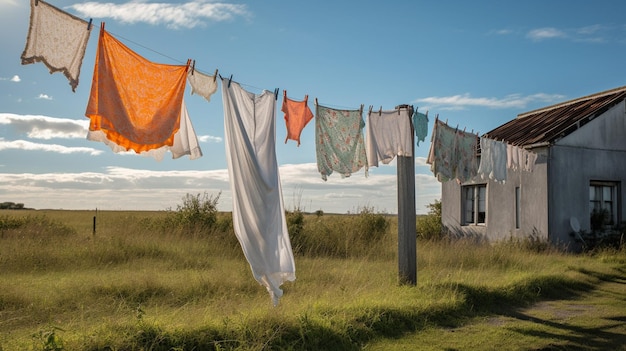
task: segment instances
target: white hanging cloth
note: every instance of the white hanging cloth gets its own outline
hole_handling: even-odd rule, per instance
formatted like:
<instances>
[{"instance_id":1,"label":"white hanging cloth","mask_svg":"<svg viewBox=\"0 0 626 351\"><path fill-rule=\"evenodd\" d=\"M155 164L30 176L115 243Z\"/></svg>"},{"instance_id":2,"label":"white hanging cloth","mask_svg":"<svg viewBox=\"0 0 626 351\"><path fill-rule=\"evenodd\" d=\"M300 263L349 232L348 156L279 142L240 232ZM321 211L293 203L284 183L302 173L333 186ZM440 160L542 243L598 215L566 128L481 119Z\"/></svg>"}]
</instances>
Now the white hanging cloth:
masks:
<instances>
[{"instance_id":1,"label":"white hanging cloth","mask_svg":"<svg viewBox=\"0 0 626 351\"><path fill-rule=\"evenodd\" d=\"M26 45L21 57L22 65L40 62L44 63L51 73L62 72L69 81L73 91L78 87L80 70L91 31L91 27L88 22L63 11L43 1L30 0L31 9L29 30Z\"/></svg>"},{"instance_id":2,"label":"white hanging cloth","mask_svg":"<svg viewBox=\"0 0 626 351\"><path fill-rule=\"evenodd\" d=\"M413 145L411 122L408 108L401 108L396 110L386 111L374 111L370 110L368 114L368 122L366 128L366 146L368 165L378 167L380 161L384 164L388 164L397 156L404 156L409 157L413 156Z\"/></svg>"},{"instance_id":3,"label":"white hanging cloth","mask_svg":"<svg viewBox=\"0 0 626 351\"><path fill-rule=\"evenodd\" d=\"M190 94L197 94L205 98L209 103L212 94L214 94L217 90L217 85L216 76L212 76L201 73L194 69L188 71L187 79L192 89Z\"/></svg>"},{"instance_id":4,"label":"white hanging cloth","mask_svg":"<svg viewBox=\"0 0 626 351\"><path fill-rule=\"evenodd\" d=\"M233 201L233 209L232 213L234 230L256 280L268 290L274 304L277 305L283 293L280 287L284 282L295 280L295 264L287 228L275 146L276 142L275 120L276 94L265 90L260 96L247 92L237 82L232 82L227 78L222 78L222 92L224 112L226 155Z\"/></svg>"}]
</instances>

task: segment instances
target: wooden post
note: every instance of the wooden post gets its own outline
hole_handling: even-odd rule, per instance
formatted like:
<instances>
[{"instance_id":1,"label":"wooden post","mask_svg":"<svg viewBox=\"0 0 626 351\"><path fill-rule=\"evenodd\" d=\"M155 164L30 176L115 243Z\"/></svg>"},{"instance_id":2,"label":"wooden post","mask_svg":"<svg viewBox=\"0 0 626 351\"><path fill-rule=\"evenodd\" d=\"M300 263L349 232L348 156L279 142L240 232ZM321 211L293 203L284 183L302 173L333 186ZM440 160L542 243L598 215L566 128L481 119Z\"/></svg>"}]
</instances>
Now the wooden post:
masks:
<instances>
[{"instance_id":1,"label":"wooden post","mask_svg":"<svg viewBox=\"0 0 626 351\"><path fill-rule=\"evenodd\" d=\"M417 258L416 235L415 185L415 173L414 156L397 156L398 221L398 257L399 279L400 284L417 285ZM413 155L415 155L414 148L414 128L411 122L411 133L413 141ZM409 106L409 121L412 116L412 107L407 105L401 106Z\"/></svg>"},{"instance_id":2,"label":"wooden post","mask_svg":"<svg viewBox=\"0 0 626 351\"><path fill-rule=\"evenodd\" d=\"M96 234L96 227L97 211L97 207L96 209L96 215L93 216L93 226L92 235L95 236Z\"/></svg>"}]
</instances>

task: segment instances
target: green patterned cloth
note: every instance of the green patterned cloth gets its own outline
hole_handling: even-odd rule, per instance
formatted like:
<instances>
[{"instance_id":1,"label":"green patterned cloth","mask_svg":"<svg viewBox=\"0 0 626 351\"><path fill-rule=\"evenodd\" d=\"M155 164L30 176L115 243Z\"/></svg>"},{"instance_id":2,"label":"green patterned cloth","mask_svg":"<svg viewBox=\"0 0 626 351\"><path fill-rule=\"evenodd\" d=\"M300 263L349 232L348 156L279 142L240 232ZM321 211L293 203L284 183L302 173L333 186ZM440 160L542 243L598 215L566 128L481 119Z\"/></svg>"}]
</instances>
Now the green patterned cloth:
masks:
<instances>
[{"instance_id":1,"label":"green patterned cloth","mask_svg":"<svg viewBox=\"0 0 626 351\"><path fill-rule=\"evenodd\" d=\"M427 135L428 131L428 118L426 114L420 113L415 108L412 118L416 136L417 142L417 146L419 146L420 141L424 141Z\"/></svg>"},{"instance_id":2,"label":"green patterned cloth","mask_svg":"<svg viewBox=\"0 0 626 351\"><path fill-rule=\"evenodd\" d=\"M316 150L318 169L321 174L323 180L326 181L328 176L335 171L341 174L342 177L348 177L353 173L365 167L365 175L368 175L368 167L364 142L363 131L365 124L362 118L362 110L339 110L316 105Z\"/></svg>"}]
</instances>

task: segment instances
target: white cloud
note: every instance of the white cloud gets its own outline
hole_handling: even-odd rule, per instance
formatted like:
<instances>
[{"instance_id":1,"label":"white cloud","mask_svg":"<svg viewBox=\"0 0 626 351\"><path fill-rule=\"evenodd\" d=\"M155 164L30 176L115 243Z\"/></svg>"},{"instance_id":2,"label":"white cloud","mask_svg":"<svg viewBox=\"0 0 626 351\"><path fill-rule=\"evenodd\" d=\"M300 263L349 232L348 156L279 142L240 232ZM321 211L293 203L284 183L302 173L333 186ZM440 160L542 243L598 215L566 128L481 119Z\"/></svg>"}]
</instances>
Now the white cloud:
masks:
<instances>
[{"instance_id":1,"label":"white cloud","mask_svg":"<svg viewBox=\"0 0 626 351\"><path fill-rule=\"evenodd\" d=\"M37 99L52 100L54 99L50 96L46 94L42 94L44 93L40 94L37 98Z\"/></svg>"},{"instance_id":2,"label":"white cloud","mask_svg":"<svg viewBox=\"0 0 626 351\"><path fill-rule=\"evenodd\" d=\"M246 5L202 0L194 0L184 3L151 3L144 1L132 1L122 4L94 2L86 2L68 6L76 11L83 17L104 18L111 18L126 23L146 23L154 25L164 24L170 28L193 28L197 26L204 26L208 22L216 22L232 20L236 17L246 17L250 15Z\"/></svg>"},{"instance_id":3,"label":"white cloud","mask_svg":"<svg viewBox=\"0 0 626 351\"><path fill-rule=\"evenodd\" d=\"M227 170L156 171L118 167L108 167L102 172L20 174L0 173L0 191L4 197L24 203L27 207L42 208L86 209L90 208L132 210L162 210L176 207L186 193L196 194L206 192L213 195L221 194L218 204L220 211L232 211L232 198ZM279 166L286 210L298 208L311 212L321 209L327 213L354 213L365 207L387 213L397 213L396 175L372 174L366 178L362 170L347 179L333 173L325 183L320 177L315 163ZM417 174L416 179L416 209L418 213L426 213L428 204L440 198L440 185L432 175Z\"/></svg>"},{"instance_id":4,"label":"white cloud","mask_svg":"<svg viewBox=\"0 0 626 351\"><path fill-rule=\"evenodd\" d=\"M62 138L66 139L75 138L85 138L88 131L89 122L86 118L83 120L76 120L65 118L60 118L38 115L21 115L6 113L0 113L0 124L9 125L13 127L18 133L22 133L33 139L43 139L48 140L54 138Z\"/></svg>"},{"instance_id":5,"label":"white cloud","mask_svg":"<svg viewBox=\"0 0 626 351\"><path fill-rule=\"evenodd\" d=\"M198 140L201 142L219 143L223 142L223 138L209 135L201 135L203 136L198 136Z\"/></svg>"},{"instance_id":6,"label":"white cloud","mask_svg":"<svg viewBox=\"0 0 626 351\"><path fill-rule=\"evenodd\" d=\"M508 95L503 98L485 97L471 97L469 93L464 93L466 94L438 97L429 97L416 99L415 102L429 105L419 107L426 109L436 107L442 110L459 110L471 107L483 107L495 109L502 109L515 108L517 109L524 108L530 104L537 102L548 103L562 100L565 96L558 94L549 94L541 93L524 96L520 94L512 94Z\"/></svg>"},{"instance_id":7,"label":"white cloud","mask_svg":"<svg viewBox=\"0 0 626 351\"><path fill-rule=\"evenodd\" d=\"M21 80L19 76L18 75L14 75L10 80L12 82L20 82Z\"/></svg>"},{"instance_id":8,"label":"white cloud","mask_svg":"<svg viewBox=\"0 0 626 351\"><path fill-rule=\"evenodd\" d=\"M17 6L17 0L0 0L0 6L6 6L4 5L11 6Z\"/></svg>"},{"instance_id":9,"label":"white cloud","mask_svg":"<svg viewBox=\"0 0 626 351\"><path fill-rule=\"evenodd\" d=\"M595 24L578 28L573 28L559 29L551 27L533 29L527 32L526 36L533 41L537 42L552 39L564 39L576 42L599 43L605 43L609 41L609 37L618 27ZM615 35L621 39L621 31Z\"/></svg>"},{"instance_id":10,"label":"white cloud","mask_svg":"<svg viewBox=\"0 0 626 351\"><path fill-rule=\"evenodd\" d=\"M51 152L63 154L86 153L93 156L101 154L103 152L96 149L85 147L71 147L55 144L49 144L35 143L23 140L16 140L10 141L0 140L0 151L9 150L15 150L38 151Z\"/></svg>"},{"instance_id":11,"label":"white cloud","mask_svg":"<svg viewBox=\"0 0 626 351\"><path fill-rule=\"evenodd\" d=\"M542 28L530 30L527 34L527 37L534 41L540 41L548 39L559 38L565 38L567 37L566 33L560 30L553 28L547 27L549 28Z\"/></svg>"}]
</instances>

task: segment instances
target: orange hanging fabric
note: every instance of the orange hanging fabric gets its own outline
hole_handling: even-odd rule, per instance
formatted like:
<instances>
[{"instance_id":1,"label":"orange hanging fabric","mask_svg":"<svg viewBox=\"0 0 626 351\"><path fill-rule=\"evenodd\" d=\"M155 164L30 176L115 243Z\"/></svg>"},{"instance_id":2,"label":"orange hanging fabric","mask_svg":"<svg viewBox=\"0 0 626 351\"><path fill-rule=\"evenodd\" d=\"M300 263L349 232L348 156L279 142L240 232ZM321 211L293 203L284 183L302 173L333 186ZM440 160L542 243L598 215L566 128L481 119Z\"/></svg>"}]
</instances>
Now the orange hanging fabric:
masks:
<instances>
[{"instance_id":1,"label":"orange hanging fabric","mask_svg":"<svg viewBox=\"0 0 626 351\"><path fill-rule=\"evenodd\" d=\"M283 90L284 93L283 104L281 109L284 114L284 118L286 123L287 133L285 144L290 139L296 141L300 147L300 139L301 133L304 128L313 117L313 115L307 104L308 100L308 94L303 101L295 101L288 98L286 90Z\"/></svg>"},{"instance_id":2,"label":"orange hanging fabric","mask_svg":"<svg viewBox=\"0 0 626 351\"><path fill-rule=\"evenodd\" d=\"M179 131L182 101L186 82L188 65L171 65L152 63L135 53L104 30L104 24L102 22L90 96L85 115L91 119L89 131L102 131L110 141L128 150L133 150L138 153L164 146L173 146L175 132Z\"/></svg>"}]
</instances>

